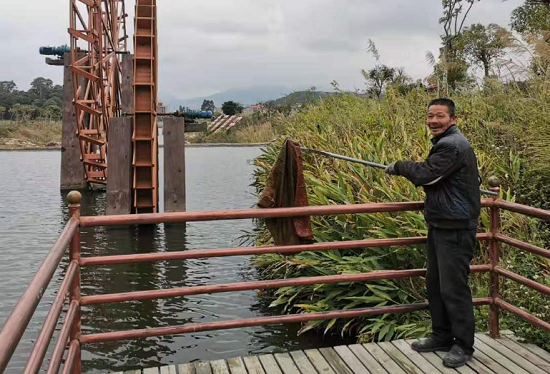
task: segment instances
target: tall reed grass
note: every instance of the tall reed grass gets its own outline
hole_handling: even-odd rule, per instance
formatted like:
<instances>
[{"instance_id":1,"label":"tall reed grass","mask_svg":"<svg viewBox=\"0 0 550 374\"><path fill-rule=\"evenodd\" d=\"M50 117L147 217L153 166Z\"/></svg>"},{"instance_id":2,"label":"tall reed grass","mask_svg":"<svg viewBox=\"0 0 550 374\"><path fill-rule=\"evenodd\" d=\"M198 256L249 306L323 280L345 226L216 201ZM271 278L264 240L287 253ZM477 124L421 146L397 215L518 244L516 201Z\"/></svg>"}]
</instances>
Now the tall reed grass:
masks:
<instances>
[{"instance_id":1,"label":"tall reed grass","mask_svg":"<svg viewBox=\"0 0 550 374\"><path fill-rule=\"evenodd\" d=\"M403 96L390 90L383 101L346 94L326 98L323 102L286 117L276 117L271 124L282 134L256 161L255 186L261 192L284 139L289 137L305 146L384 164L401 159L423 160L431 147L429 134L424 125L427 102L434 97L420 90ZM483 91L457 94L453 97L458 107L458 127L468 137L476 151L480 172L485 182L490 175L496 175L503 181L502 190L503 198L546 207L550 193L543 186L550 177L550 169L548 147L550 139L550 94L544 81L527 90L494 82ZM423 200L423 192L403 178L387 176L380 170L317 155L304 154L304 170L310 205L328 205ZM257 257L254 261L265 279L305 276L330 275L396 269L425 268L426 258L423 245L416 246L308 253L286 256L268 254ZM301 313L420 302L425 299L425 284L422 278L390 281L281 288L272 294L272 306L285 312ZM427 228L421 212L402 212L398 213L344 215L329 217L312 217L315 241L337 241L370 238L389 238L427 235ZM409 314L311 322L303 326L301 332L319 328L326 333L356 336L359 341L386 340L423 336L430 331L429 315L425 312ZM503 245L502 250L503 266L550 286L550 262ZM516 238L540 245L548 243L549 234L538 221L514 214L502 213L503 231ZM546 297L509 282L504 282L502 294L505 299L530 311L543 320L550 321L550 303ZM502 327L512 329L521 335L550 349L550 335L504 313ZM472 276L471 283L474 295L480 297L488 296L487 276ZM483 306L476 311L478 330L487 331L487 309ZM486 245L478 245L474 263L488 263ZM270 242L270 236L261 224L255 235L255 241L265 244ZM480 230L487 230L489 226L487 212L482 212Z\"/></svg>"}]
</instances>

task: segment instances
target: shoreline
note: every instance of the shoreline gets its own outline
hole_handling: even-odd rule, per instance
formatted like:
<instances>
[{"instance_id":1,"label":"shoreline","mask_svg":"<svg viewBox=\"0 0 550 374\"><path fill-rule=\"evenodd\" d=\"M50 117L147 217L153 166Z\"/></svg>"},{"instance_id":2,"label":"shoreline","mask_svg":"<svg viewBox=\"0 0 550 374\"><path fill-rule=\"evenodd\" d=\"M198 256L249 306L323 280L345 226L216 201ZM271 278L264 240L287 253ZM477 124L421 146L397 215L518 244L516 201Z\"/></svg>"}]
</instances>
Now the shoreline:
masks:
<instances>
[{"instance_id":1,"label":"shoreline","mask_svg":"<svg viewBox=\"0 0 550 374\"><path fill-rule=\"evenodd\" d=\"M185 146L189 148L212 147L260 147L268 145L270 143L190 143L185 145ZM0 152L7 151L61 151L61 147L29 147L9 148L5 148L0 145ZM161 144L158 148L164 148Z\"/></svg>"}]
</instances>

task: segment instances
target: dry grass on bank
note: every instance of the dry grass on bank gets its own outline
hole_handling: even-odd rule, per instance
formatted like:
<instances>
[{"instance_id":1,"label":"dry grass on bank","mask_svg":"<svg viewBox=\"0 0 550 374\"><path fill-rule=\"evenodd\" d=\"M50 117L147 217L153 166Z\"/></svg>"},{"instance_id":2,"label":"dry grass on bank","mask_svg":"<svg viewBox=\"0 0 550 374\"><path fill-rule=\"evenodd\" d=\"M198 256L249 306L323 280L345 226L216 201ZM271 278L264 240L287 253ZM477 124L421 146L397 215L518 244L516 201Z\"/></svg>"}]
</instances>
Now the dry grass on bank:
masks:
<instances>
[{"instance_id":1,"label":"dry grass on bank","mask_svg":"<svg viewBox=\"0 0 550 374\"><path fill-rule=\"evenodd\" d=\"M23 149L49 147L60 147L62 128L61 122L37 121L0 121L0 149Z\"/></svg>"}]
</instances>

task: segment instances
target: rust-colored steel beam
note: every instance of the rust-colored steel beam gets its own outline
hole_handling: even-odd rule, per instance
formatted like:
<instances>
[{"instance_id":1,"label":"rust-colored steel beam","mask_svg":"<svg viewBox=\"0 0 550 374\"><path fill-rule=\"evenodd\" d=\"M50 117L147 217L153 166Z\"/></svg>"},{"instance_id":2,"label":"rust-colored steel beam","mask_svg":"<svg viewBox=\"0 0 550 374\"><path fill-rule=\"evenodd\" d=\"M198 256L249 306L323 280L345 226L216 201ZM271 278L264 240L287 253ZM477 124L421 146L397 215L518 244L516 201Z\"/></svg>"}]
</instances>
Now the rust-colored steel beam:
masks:
<instances>
[{"instance_id":1,"label":"rust-colored steel beam","mask_svg":"<svg viewBox=\"0 0 550 374\"><path fill-rule=\"evenodd\" d=\"M76 320L75 317L79 309L79 303L73 300L70 304L62 327L56 344L53 350L49 365L46 374L57 374L59 370L70 334L74 324Z\"/></svg>"},{"instance_id":2,"label":"rust-colored steel beam","mask_svg":"<svg viewBox=\"0 0 550 374\"><path fill-rule=\"evenodd\" d=\"M277 246L249 247L199 250L171 252L124 255L119 255L83 258L80 262L81 266L91 266L162 261L197 259L246 255L257 255L271 253L278 253L288 255L308 251L314 252L319 251L351 249L356 249L372 247L383 247L412 245L425 243L427 237L413 237L409 238L381 239L320 243L301 245Z\"/></svg>"},{"instance_id":3,"label":"rust-colored steel beam","mask_svg":"<svg viewBox=\"0 0 550 374\"><path fill-rule=\"evenodd\" d=\"M149 214L131 215L103 216L89 216L81 218L81 227L103 226L152 224L207 221L262 218L285 218L305 216L321 216L345 214L377 213L386 212L418 211L424 208L424 202L402 202L398 203L375 203L344 205L318 206L283 208L228 210ZM482 199L482 207L490 207L492 203L491 199Z\"/></svg>"},{"instance_id":4,"label":"rust-colored steel beam","mask_svg":"<svg viewBox=\"0 0 550 374\"><path fill-rule=\"evenodd\" d=\"M352 318L362 316L413 312L427 309L428 303L412 304L369 308L361 309L355 309L344 311L336 311L300 314L244 319L229 321L202 323L197 323L179 326L154 328L85 335L80 339L83 344L95 343L109 341L135 339L156 336L174 335L195 332L199 332L230 329L248 327L289 323L301 323L316 320L323 320L337 318ZM473 299L475 305L479 306L484 305L490 305L492 299L488 298Z\"/></svg>"},{"instance_id":5,"label":"rust-colored steel beam","mask_svg":"<svg viewBox=\"0 0 550 374\"><path fill-rule=\"evenodd\" d=\"M48 348L61 313L71 285L74 279L79 266L77 261L72 261L69 266L62 282L60 288L44 324L31 352L31 354L27 364L22 374L35 374L39 371Z\"/></svg>"},{"instance_id":6,"label":"rust-colored steel beam","mask_svg":"<svg viewBox=\"0 0 550 374\"><path fill-rule=\"evenodd\" d=\"M288 255L307 251L311 252L333 250L357 249L375 247L383 248L384 247L413 245L425 243L427 237L411 237L409 238L373 239L350 241L319 243L304 245L274 246L250 247L185 251L123 255L103 256L82 258L80 262L80 266L91 266L121 264L164 261L179 260L197 259L246 255L258 255L270 253L276 253ZM480 233L476 235L479 241L483 241L490 240L492 237L490 233Z\"/></svg>"},{"instance_id":7,"label":"rust-colored steel beam","mask_svg":"<svg viewBox=\"0 0 550 374\"><path fill-rule=\"evenodd\" d=\"M528 287L550 296L550 287L537 282L508 270L500 267L495 267L493 271L496 273L501 275L507 278L522 284Z\"/></svg>"},{"instance_id":8,"label":"rust-colored steel beam","mask_svg":"<svg viewBox=\"0 0 550 374\"><path fill-rule=\"evenodd\" d=\"M309 277L262 281L244 282L224 284L186 287L161 290L155 290L113 294L88 296L81 299L83 305L154 299L229 292L287 287L293 287L318 284L326 284L360 282L365 282L377 280L395 279L424 276L427 269L412 269L410 270L398 270L376 271L360 274L344 274L327 276ZM490 265L473 265L471 268L472 273L489 272L491 269Z\"/></svg>"},{"instance_id":9,"label":"rust-colored steel beam","mask_svg":"<svg viewBox=\"0 0 550 374\"><path fill-rule=\"evenodd\" d=\"M524 311L519 308L508 303L501 299L496 299L495 304L513 314L523 319L527 322L532 324L545 330L550 333L550 323L544 321Z\"/></svg>"},{"instance_id":10,"label":"rust-colored steel beam","mask_svg":"<svg viewBox=\"0 0 550 374\"><path fill-rule=\"evenodd\" d=\"M505 243L512 246L550 259L550 250L530 244L498 233L495 237L499 242Z\"/></svg>"},{"instance_id":11,"label":"rust-colored steel beam","mask_svg":"<svg viewBox=\"0 0 550 374\"><path fill-rule=\"evenodd\" d=\"M134 62L134 116L133 149L133 207L135 213L158 213L158 135L157 112L157 84L158 80L157 11L156 0L137 0L135 8Z\"/></svg>"},{"instance_id":12,"label":"rust-colored steel beam","mask_svg":"<svg viewBox=\"0 0 550 374\"><path fill-rule=\"evenodd\" d=\"M71 53L71 69L73 77L75 115L77 125L81 156L87 183L104 185L107 181L107 134L110 118L121 115L120 91L121 77L120 55L127 51L126 21L124 1L116 0L96 0L92 1L70 0L70 25L69 29Z\"/></svg>"},{"instance_id":13,"label":"rust-colored steel beam","mask_svg":"<svg viewBox=\"0 0 550 374\"><path fill-rule=\"evenodd\" d=\"M523 214L528 216L538 218L550 222L550 211L545 210L524 205L510 202L503 200L498 200L497 204L501 208L510 211Z\"/></svg>"},{"instance_id":14,"label":"rust-colored steel beam","mask_svg":"<svg viewBox=\"0 0 550 374\"><path fill-rule=\"evenodd\" d=\"M424 206L424 202L406 202L402 203L385 203L365 204L322 206L283 208L255 209L231 210L186 212L131 215L81 217L81 227L96 226L126 225L188 222L226 220L260 218L278 218L307 216L311 215L316 216L336 215L341 214L374 213L387 212L410 211L422 210Z\"/></svg>"},{"instance_id":15,"label":"rust-colored steel beam","mask_svg":"<svg viewBox=\"0 0 550 374\"><path fill-rule=\"evenodd\" d=\"M388 212L417 211L424 208L424 202L402 202L398 203L375 203L344 205L318 206L283 208L227 210L149 214L131 215L103 216L89 216L81 218L81 227L151 224L208 221L241 219L264 218L285 218L305 216L321 216L345 214L375 213ZM482 199L482 206L489 207L493 204L490 199Z\"/></svg>"},{"instance_id":16,"label":"rust-colored steel beam","mask_svg":"<svg viewBox=\"0 0 550 374\"><path fill-rule=\"evenodd\" d=\"M9 317L6 321L0 333L0 374L3 373L30 320L65 252L71 239L78 227L78 220L71 218L67 224L49 253L33 278Z\"/></svg>"},{"instance_id":17,"label":"rust-colored steel beam","mask_svg":"<svg viewBox=\"0 0 550 374\"><path fill-rule=\"evenodd\" d=\"M490 190L495 193L495 197L493 197L494 203L490 208L490 231L493 237L489 244L489 257L491 266L491 270L489 280L489 294L493 301L500 298L500 289L499 276L493 269L499 266L500 260L500 244L494 237L499 233L501 228L500 219L500 209L498 204L500 193L500 187L494 187ZM499 308L493 302L489 311L489 332L492 339L498 338L500 333L499 314Z\"/></svg>"},{"instance_id":18,"label":"rust-colored steel beam","mask_svg":"<svg viewBox=\"0 0 550 374\"><path fill-rule=\"evenodd\" d=\"M73 368L74 370L75 365L80 364L79 362L77 363L79 360L80 344L78 340L72 340L69 346L69 349L65 361L63 369L62 374L75 374Z\"/></svg>"}]
</instances>

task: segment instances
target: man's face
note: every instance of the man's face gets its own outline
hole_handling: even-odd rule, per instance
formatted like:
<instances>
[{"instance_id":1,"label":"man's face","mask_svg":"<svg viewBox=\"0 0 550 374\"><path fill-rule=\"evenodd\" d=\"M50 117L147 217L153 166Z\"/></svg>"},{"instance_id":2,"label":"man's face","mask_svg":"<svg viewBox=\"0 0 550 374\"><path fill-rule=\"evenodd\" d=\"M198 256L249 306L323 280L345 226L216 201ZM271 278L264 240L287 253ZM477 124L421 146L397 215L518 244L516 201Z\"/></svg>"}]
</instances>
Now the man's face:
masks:
<instances>
[{"instance_id":1,"label":"man's face","mask_svg":"<svg viewBox=\"0 0 550 374\"><path fill-rule=\"evenodd\" d=\"M433 137L436 137L444 133L451 126L456 124L456 117L451 117L449 111L448 107L444 105L433 105L429 107L427 116L426 123L430 130Z\"/></svg>"}]
</instances>

